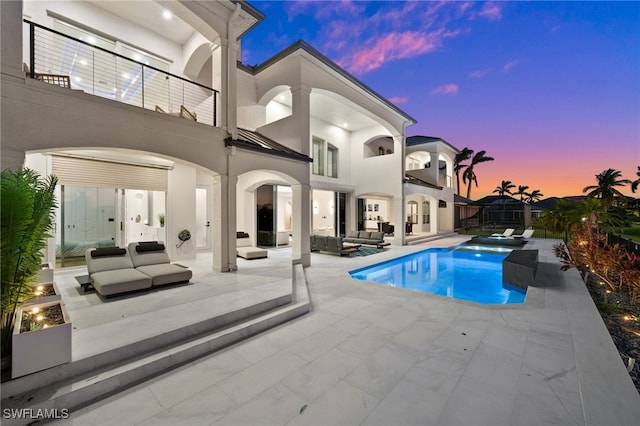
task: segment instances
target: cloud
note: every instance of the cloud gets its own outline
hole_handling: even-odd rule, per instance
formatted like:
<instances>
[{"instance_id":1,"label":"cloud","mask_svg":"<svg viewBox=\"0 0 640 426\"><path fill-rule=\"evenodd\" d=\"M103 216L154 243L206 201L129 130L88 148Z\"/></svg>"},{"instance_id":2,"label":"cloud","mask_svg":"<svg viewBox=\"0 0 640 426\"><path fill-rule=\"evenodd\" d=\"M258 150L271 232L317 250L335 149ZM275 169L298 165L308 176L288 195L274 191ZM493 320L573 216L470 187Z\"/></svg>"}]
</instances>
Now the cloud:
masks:
<instances>
[{"instance_id":1,"label":"cloud","mask_svg":"<svg viewBox=\"0 0 640 426\"><path fill-rule=\"evenodd\" d=\"M457 34L441 29L428 33L424 33L415 31L393 32L381 35L377 38L369 42L367 46L359 48L342 57L338 62L348 69L347 70L353 73L360 74L379 68L387 62L400 59L405 59L410 58L434 51L438 47L442 44L443 39L449 37L453 37Z\"/></svg>"},{"instance_id":2,"label":"cloud","mask_svg":"<svg viewBox=\"0 0 640 426\"><path fill-rule=\"evenodd\" d=\"M408 96L394 96L389 99L389 101L397 105L402 104L404 104L408 102L409 98Z\"/></svg>"},{"instance_id":3,"label":"cloud","mask_svg":"<svg viewBox=\"0 0 640 426\"><path fill-rule=\"evenodd\" d=\"M483 6L478 15L484 18L491 20L500 20L502 17L502 6L495 2L485 2Z\"/></svg>"},{"instance_id":4,"label":"cloud","mask_svg":"<svg viewBox=\"0 0 640 426\"><path fill-rule=\"evenodd\" d=\"M449 83L441 86L439 86L433 89L430 93L431 96L440 95L453 95L457 94L459 89L458 85L453 83Z\"/></svg>"},{"instance_id":5,"label":"cloud","mask_svg":"<svg viewBox=\"0 0 640 426\"><path fill-rule=\"evenodd\" d=\"M475 78L477 79L482 78L494 71L492 67L473 71L467 75L471 78Z\"/></svg>"},{"instance_id":6,"label":"cloud","mask_svg":"<svg viewBox=\"0 0 640 426\"><path fill-rule=\"evenodd\" d=\"M519 62L518 60L514 60L507 62L503 67L503 71L505 72L509 72L512 68L516 66Z\"/></svg>"}]
</instances>

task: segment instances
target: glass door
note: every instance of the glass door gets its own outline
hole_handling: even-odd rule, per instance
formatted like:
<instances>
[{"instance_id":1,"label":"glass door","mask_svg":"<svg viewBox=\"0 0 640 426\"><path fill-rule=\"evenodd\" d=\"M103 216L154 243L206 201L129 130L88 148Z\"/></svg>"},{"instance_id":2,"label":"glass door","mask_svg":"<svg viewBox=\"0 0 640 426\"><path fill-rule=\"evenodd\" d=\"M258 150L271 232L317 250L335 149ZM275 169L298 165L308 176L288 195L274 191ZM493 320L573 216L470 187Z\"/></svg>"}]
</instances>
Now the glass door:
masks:
<instances>
[{"instance_id":1,"label":"glass door","mask_svg":"<svg viewBox=\"0 0 640 426\"><path fill-rule=\"evenodd\" d=\"M60 203L56 217L56 264L61 267L77 266L86 264L84 255L87 248L96 247L107 247L116 245L116 200L117 190L110 188L82 187L60 185L58 197Z\"/></svg>"},{"instance_id":2,"label":"glass door","mask_svg":"<svg viewBox=\"0 0 640 426\"><path fill-rule=\"evenodd\" d=\"M210 222L209 205L208 201L209 197L209 189L206 187L198 187L196 190L196 232L195 234L196 250L206 250L210 249Z\"/></svg>"}]
</instances>

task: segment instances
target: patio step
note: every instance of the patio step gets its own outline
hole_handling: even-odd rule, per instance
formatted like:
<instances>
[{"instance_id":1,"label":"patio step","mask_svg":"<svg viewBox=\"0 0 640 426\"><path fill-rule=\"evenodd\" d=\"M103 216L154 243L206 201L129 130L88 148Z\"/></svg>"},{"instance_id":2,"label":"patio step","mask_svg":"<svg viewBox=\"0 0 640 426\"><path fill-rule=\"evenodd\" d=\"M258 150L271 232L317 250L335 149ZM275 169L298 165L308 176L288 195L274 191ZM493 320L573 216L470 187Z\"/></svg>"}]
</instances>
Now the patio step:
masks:
<instances>
[{"instance_id":1,"label":"patio step","mask_svg":"<svg viewBox=\"0 0 640 426\"><path fill-rule=\"evenodd\" d=\"M428 235L408 236L406 239L406 245L416 245L440 239L459 235L455 232L449 232L451 233L442 234Z\"/></svg>"},{"instance_id":2,"label":"patio step","mask_svg":"<svg viewBox=\"0 0 640 426\"><path fill-rule=\"evenodd\" d=\"M117 393L172 369L190 362L305 314L311 309L302 265L293 265L292 292L288 302L247 317L243 321L200 334L196 337L187 337L179 342L113 362L100 368L90 369L71 376L61 376L62 371L45 370L50 374L41 377L38 385L37 373L2 385L2 409L26 409L28 413L36 413L40 410L56 410L59 414L64 408L70 412ZM25 425L33 422L33 419L3 419L2 425ZM5 389L5 385L29 378L28 383L18 383Z\"/></svg>"}]
</instances>

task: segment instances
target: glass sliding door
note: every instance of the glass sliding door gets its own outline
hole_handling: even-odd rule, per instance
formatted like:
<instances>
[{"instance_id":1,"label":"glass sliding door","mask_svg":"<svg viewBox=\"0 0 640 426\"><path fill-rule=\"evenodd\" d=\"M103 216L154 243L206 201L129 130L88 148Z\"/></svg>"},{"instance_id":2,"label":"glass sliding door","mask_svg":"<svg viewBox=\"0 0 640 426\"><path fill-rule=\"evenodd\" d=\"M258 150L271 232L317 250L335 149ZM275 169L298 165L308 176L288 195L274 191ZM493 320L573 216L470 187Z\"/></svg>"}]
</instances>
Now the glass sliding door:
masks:
<instances>
[{"instance_id":1,"label":"glass sliding door","mask_svg":"<svg viewBox=\"0 0 640 426\"><path fill-rule=\"evenodd\" d=\"M61 185L59 187L58 199L60 203L56 216L56 263L61 267L84 265L85 261L84 255L87 248L96 247L107 247L116 245L116 231L117 227L116 214L116 203L117 191L112 188L103 188L68 186Z\"/></svg>"}]
</instances>

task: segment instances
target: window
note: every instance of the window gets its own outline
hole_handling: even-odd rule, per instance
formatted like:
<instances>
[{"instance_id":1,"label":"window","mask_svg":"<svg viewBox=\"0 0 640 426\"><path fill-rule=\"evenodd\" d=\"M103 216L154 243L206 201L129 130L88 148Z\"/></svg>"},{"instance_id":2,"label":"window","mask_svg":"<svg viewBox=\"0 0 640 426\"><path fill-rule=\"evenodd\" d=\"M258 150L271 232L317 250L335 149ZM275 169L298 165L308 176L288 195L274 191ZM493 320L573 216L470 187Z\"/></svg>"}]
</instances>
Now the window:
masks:
<instances>
[{"instance_id":1,"label":"window","mask_svg":"<svg viewBox=\"0 0 640 426\"><path fill-rule=\"evenodd\" d=\"M313 137L313 149L312 153L313 163L313 174L318 175L324 175L324 148L325 142L321 139Z\"/></svg>"},{"instance_id":2,"label":"window","mask_svg":"<svg viewBox=\"0 0 640 426\"><path fill-rule=\"evenodd\" d=\"M317 137L313 137L312 144L312 156L313 160L312 171L313 175L325 176L334 178L338 178L338 148Z\"/></svg>"},{"instance_id":3,"label":"window","mask_svg":"<svg viewBox=\"0 0 640 426\"><path fill-rule=\"evenodd\" d=\"M329 177L338 178L338 149L334 146L328 143L327 152L327 176Z\"/></svg>"},{"instance_id":4,"label":"window","mask_svg":"<svg viewBox=\"0 0 640 426\"><path fill-rule=\"evenodd\" d=\"M407 206L408 207L408 211L407 222L413 224L417 224L418 222L418 203L415 201L410 201Z\"/></svg>"},{"instance_id":5,"label":"window","mask_svg":"<svg viewBox=\"0 0 640 426\"><path fill-rule=\"evenodd\" d=\"M430 223L430 203L427 201L423 201L422 205L422 209L423 223L426 224Z\"/></svg>"}]
</instances>

